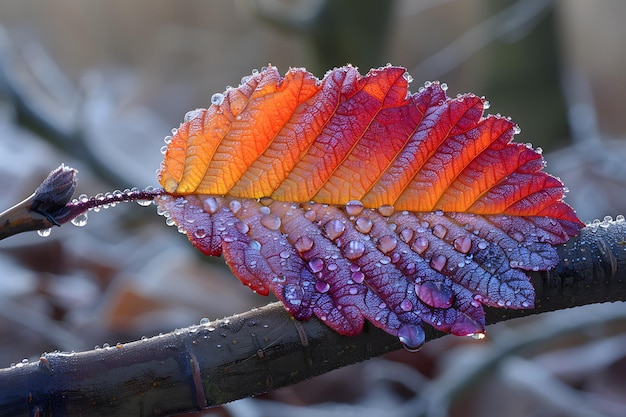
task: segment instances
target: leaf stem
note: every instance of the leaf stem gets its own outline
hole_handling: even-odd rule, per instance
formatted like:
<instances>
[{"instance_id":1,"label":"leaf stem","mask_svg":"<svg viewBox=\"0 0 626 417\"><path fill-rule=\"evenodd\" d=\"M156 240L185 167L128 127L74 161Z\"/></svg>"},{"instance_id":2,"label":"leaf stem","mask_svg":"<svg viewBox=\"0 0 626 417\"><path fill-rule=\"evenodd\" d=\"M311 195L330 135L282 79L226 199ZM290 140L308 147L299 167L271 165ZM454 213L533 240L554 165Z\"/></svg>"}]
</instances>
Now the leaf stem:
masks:
<instances>
[{"instance_id":1,"label":"leaf stem","mask_svg":"<svg viewBox=\"0 0 626 417\"><path fill-rule=\"evenodd\" d=\"M142 201L151 202L155 197L165 193L164 189L148 187L144 191L135 188L122 191L118 190L104 194L99 194L93 197L81 196L77 199L70 201L75 190L77 182L77 170L62 164L50 173L33 194L21 202L6 210L0 214L0 240L19 233L46 229L63 224L90 210L109 207L120 202Z\"/></svg>"}]
</instances>

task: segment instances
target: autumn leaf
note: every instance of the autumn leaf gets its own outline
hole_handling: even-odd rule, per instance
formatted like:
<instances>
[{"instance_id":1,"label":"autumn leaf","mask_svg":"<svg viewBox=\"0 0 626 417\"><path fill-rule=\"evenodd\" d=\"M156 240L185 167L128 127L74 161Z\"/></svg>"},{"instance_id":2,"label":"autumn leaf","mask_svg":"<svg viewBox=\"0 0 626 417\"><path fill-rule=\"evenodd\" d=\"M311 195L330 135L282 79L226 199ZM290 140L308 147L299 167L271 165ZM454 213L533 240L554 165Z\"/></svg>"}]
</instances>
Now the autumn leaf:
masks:
<instances>
[{"instance_id":1,"label":"autumn leaf","mask_svg":"<svg viewBox=\"0 0 626 417\"><path fill-rule=\"evenodd\" d=\"M447 98L444 83L428 83L416 93L408 92L408 76L404 68L386 66L362 76L351 66L330 70L321 81L303 69L290 69L283 78L274 66L244 78L240 86L212 96L210 108L188 112L183 123L170 138L158 177L166 193L157 199L160 211L206 255L223 256L235 275L246 285L264 296L272 291L295 318L303 320L315 315L341 334L358 335L365 319L399 338L408 348L418 348L423 342L422 322L456 335L483 335L485 324L483 307L533 308L534 290L525 271L551 269L558 261L553 245L565 242L583 226L571 208L563 202L564 187L558 179L542 171L545 163L540 153L529 145L510 142L519 128L507 118L483 114L487 101L471 94Z\"/></svg>"}]
</instances>

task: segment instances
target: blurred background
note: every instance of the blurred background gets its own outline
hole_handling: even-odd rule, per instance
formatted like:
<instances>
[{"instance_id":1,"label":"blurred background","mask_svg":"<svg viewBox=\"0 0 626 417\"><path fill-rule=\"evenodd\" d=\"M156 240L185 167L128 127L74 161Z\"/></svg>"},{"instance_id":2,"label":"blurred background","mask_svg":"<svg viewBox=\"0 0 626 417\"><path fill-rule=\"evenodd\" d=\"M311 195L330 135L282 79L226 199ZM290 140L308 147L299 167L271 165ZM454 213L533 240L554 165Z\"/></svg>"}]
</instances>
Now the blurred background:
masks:
<instances>
[{"instance_id":1,"label":"blurred background","mask_svg":"<svg viewBox=\"0 0 626 417\"><path fill-rule=\"evenodd\" d=\"M235 1L9 0L0 2L0 211L27 197L48 173L62 162L80 170L76 196L155 184L163 139L189 109L208 106L211 94L239 84L241 77L272 62L282 72L302 65L321 78L329 68L351 63L362 71L390 63L406 67L414 78L413 92L427 79L447 82L450 96L469 91L489 98L491 112L511 116L523 129L517 139L544 148L549 170L571 188L566 200L585 222L626 212L626 120L624 116L626 91L626 2L619 0L394 0L239 0ZM449 337L430 343L418 353L398 352L253 399L245 399L201 414L207 416L379 415L394 416L626 416L626 307L621 303L560 312L490 327L485 341ZM149 207L128 204L89 215L87 226L55 228L47 239L31 232L0 242L0 368L25 359L37 359L43 351L92 349L96 345L128 341L242 311L272 300L254 295L233 278L221 259L206 259ZM588 326L589 316L607 317L602 325Z\"/></svg>"}]
</instances>

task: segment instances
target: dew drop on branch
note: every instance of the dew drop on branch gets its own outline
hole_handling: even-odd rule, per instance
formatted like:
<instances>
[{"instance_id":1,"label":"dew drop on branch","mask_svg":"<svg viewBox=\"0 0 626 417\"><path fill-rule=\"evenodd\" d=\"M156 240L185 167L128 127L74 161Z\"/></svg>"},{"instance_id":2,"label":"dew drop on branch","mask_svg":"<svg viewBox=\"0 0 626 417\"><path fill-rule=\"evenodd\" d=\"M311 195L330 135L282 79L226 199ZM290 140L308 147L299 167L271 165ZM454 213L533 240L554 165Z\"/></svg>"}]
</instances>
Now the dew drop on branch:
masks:
<instances>
[{"instance_id":1,"label":"dew drop on branch","mask_svg":"<svg viewBox=\"0 0 626 417\"><path fill-rule=\"evenodd\" d=\"M37 234L41 237L45 237L43 238L50 236L51 232L51 228L47 228L45 229L41 229L37 231Z\"/></svg>"},{"instance_id":2,"label":"dew drop on branch","mask_svg":"<svg viewBox=\"0 0 626 417\"><path fill-rule=\"evenodd\" d=\"M85 226L87 224L88 220L88 216L87 212L80 214L72 219L71 222L74 226L81 227Z\"/></svg>"}]
</instances>

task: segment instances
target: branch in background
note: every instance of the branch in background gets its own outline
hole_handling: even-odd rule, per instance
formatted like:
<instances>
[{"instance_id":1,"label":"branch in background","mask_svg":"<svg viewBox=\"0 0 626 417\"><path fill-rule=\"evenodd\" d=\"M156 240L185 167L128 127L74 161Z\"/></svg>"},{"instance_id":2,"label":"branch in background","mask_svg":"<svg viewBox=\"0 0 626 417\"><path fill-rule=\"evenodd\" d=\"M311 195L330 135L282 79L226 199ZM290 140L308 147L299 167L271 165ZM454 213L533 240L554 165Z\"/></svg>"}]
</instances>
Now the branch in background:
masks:
<instances>
[{"instance_id":1,"label":"branch in background","mask_svg":"<svg viewBox=\"0 0 626 417\"><path fill-rule=\"evenodd\" d=\"M92 148L89 143L89 135L81 119L83 110L80 104L76 114L69 123L65 123L47 108L41 104L40 96L58 86L49 84L55 81L59 83L59 77L51 77L49 73L62 74L51 60L47 61L47 71L41 71L26 64L26 68L14 69L16 53L4 28L0 24L0 96L6 96L14 108L16 123L40 136L46 141L55 147L62 150L74 158L84 161L86 165L90 166L99 178L111 184L126 184L130 180L106 164L102 159ZM21 79L23 74L34 73L32 82L28 84ZM74 91L74 100L79 101L84 100L79 91ZM69 107L69 103L57 103L61 107ZM47 76L46 80L41 78L42 74ZM59 96L54 97L58 102Z\"/></svg>"},{"instance_id":2,"label":"branch in background","mask_svg":"<svg viewBox=\"0 0 626 417\"><path fill-rule=\"evenodd\" d=\"M192 411L250 396L295 383L326 372L401 348L396 338L368 324L358 337L340 336L314 317L306 323L293 320L279 303L262 308L211 323L205 323L140 341L78 353L61 353L43 354L38 363L23 363L0 371L0 415L76 415L90 416L119 415L165 415ZM559 247L560 263L553 271L531 274L536 293L535 310L487 309L487 323L491 324L513 318L582 305L626 299L626 222L621 216L615 221L596 222L583 229L578 237ZM91 199L71 202L59 208L62 201L68 201L74 186L74 170L62 166L51 174L33 196L0 216L1 225L6 225L7 213L26 213L46 226L65 222L89 208L108 200ZM109 194L111 201L126 201L130 193L136 200L149 199L163 191L151 190ZM444 335L427 327L425 338L429 341ZM49 190L57 190L59 198Z\"/></svg>"}]
</instances>

